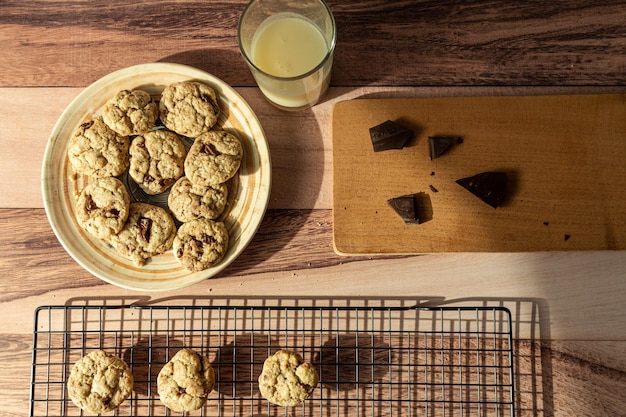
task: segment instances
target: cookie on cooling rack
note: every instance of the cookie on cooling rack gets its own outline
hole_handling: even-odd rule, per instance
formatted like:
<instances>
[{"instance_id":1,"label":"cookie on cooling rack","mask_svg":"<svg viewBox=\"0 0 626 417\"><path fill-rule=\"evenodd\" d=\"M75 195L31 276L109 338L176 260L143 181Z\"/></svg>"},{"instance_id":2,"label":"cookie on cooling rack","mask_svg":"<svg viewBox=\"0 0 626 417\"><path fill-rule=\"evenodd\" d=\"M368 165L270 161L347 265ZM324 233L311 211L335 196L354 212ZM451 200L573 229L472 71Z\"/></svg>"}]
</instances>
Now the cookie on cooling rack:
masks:
<instances>
[{"instance_id":1,"label":"cookie on cooling rack","mask_svg":"<svg viewBox=\"0 0 626 417\"><path fill-rule=\"evenodd\" d=\"M107 126L102 119L99 117L82 124L75 130L69 141L67 154L74 171L79 174L96 177L120 176L129 166L129 156L128 152L130 141L128 137L118 134Z\"/></svg>"},{"instance_id":2,"label":"cookie on cooling rack","mask_svg":"<svg viewBox=\"0 0 626 417\"><path fill-rule=\"evenodd\" d=\"M162 403L175 412L185 412L199 409L205 404L208 394L212 391L215 381L215 374L208 358L199 354L193 350L187 348L179 350L161 370L157 378L157 387L159 396Z\"/></svg>"},{"instance_id":3,"label":"cookie on cooling rack","mask_svg":"<svg viewBox=\"0 0 626 417\"><path fill-rule=\"evenodd\" d=\"M173 185L168 196L168 207L177 219L182 222L186 222L200 218L215 219L224 211L227 201L229 189L227 183L205 187L193 184L187 177L183 176Z\"/></svg>"},{"instance_id":4,"label":"cookie on cooling rack","mask_svg":"<svg viewBox=\"0 0 626 417\"><path fill-rule=\"evenodd\" d=\"M179 228L173 243L173 251L176 258L185 268L191 271L201 271L215 265L221 261L228 250L229 236L227 229L223 222L201 218L182 224Z\"/></svg>"},{"instance_id":5,"label":"cookie on cooling rack","mask_svg":"<svg viewBox=\"0 0 626 417\"><path fill-rule=\"evenodd\" d=\"M152 195L163 193L173 185L184 173L183 167L187 152L183 142L175 133L165 130L155 130L136 137L132 141L129 151L131 157L129 175L147 194Z\"/></svg>"},{"instance_id":6,"label":"cookie on cooling rack","mask_svg":"<svg viewBox=\"0 0 626 417\"><path fill-rule=\"evenodd\" d=\"M159 104L160 119L167 128L181 135L189 137L196 137L212 128L217 122L220 111L216 93L214 89L203 83L195 81L181 81L169 85L163 90Z\"/></svg>"},{"instance_id":7,"label":"cookie on cooling rack","mask_svg":"<svg viewBox=\"0 0 626 417\"><path fill-rule=\"evenodd\" d=\"M264 361L262 372L258 379L259 387L262 396L270 402L277 405L287 407L297 406L307 399L313 391L318 383L319 379L318 374L314 366L310 363L306 363L298 353L286 350L279 350Z\"/></svg>"},{"instance_id":8,"label":"cookie on cooling rack","mask_svg":"<svg viewBox=\"0 0 626 417\"><path fill-rule=\"evenodd\" d=\"M69 397L76 406L90 413L97 414L113 411L129 397L133 389L134 379L129 366L120 358L101 350L95 350L77 361L72 368L67 384Z\"/></svg>"},{"instance_id":9,"label":"cookie on cooling rack","mask_svg":"<svg viewBox=\"0 0 626 417\"><path fill-rule=\"evenodd\" d=\"M123 256L134 261L137 266L141 266L151 257L165 252L171 248L176 232L176 226L173 220L166 210L160 207L154 205L143 203L130 203L129 215L125 225L119 233L113 236L108 240L118 253Z\"/></svg>"},{"instance_id":10,"label":"cookie on cooling rack","mask_svg":"<svg viewBox=\"0 0 626 417\"><path fill-rule=\"evenodd\" d=\"M159 115L158 106L153 100L150 94L142 90L123 90L118 92L115 96L108 100L103 109L103 121L113 130L121 135L135 135L145 133L152 130Z\"/></svg>"},{"instance_id":11,"label":"cookie on cooling rack","mask_svg":"<svg viewBox=\"0 0 626 417\"><path fill-rule=\"evenodd\" d=\"M130 204L130 197L123 183L115 177L105 177L96 179L85 187L81 192L77 200L76 209L76 215L78 222L83 229L93 236L100 239L106 239L120 232L124 226L128 217Z\"/></svg>"},{"instance_id":12,"label":"cookie on cooling rack","mask_svg":"<svg viewBox=\"0 0 626 417\"><path fill-rule=\"evenodd\" d=\"M188 153L184 166L185 174L191 182L200 186L210 186L226 182L236 174L240 167L243 156L243 146L237 137L225 131L211 131L204 133L196 138Z\"/></svg>"}]
</instances>

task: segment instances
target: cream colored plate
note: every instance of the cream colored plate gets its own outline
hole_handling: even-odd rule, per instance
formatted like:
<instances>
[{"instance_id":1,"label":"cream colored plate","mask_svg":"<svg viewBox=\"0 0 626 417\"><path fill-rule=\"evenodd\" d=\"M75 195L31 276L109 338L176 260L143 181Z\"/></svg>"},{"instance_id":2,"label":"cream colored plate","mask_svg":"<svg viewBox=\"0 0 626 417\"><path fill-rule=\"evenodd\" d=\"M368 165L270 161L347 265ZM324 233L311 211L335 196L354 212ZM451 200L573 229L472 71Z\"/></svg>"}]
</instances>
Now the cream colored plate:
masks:
<instances>
[{"instance_id":1,"label":"cream colored plate","mask_svg":"<svg viewBox=\"0 0 626 417\"><path fill-rule=\"evenodd\" d=\"M261 126L253 111L237 92L219 79L203 71L183 65L166 63L151 63L134 66L114 72L95 82L79 94L65 110L53 129L45 151L42 173L42 190L46 213L56 236L72 258L89 272L107 282L125 288L144 291L158 291L178 289L214 276L223 270L239 256L254 236L261 222L268 204L271 181L271 164L268 145ZM238 175L232 180L228 206L221 218L225 222L230 234L230 247L222 261L214 267L200 272L192 273L183 268L175 259L171 250L162 255L154 257L142 267L135 266L133 262L120 256L105 243L88 235L80 228L75 219L75 197L86 184L88 179L76 178L66 155L69 139L75 128L85 121L100 114L105 102L120 90L141 88L157 98L164 87L174 82L193 79L201 81L214 88L219 97L221 112L217 127L235 134L242 142L244 149L244 158ZM161 197L161 201L154 201L157 205L167 201Z\"/></svg>"}]
</instances>

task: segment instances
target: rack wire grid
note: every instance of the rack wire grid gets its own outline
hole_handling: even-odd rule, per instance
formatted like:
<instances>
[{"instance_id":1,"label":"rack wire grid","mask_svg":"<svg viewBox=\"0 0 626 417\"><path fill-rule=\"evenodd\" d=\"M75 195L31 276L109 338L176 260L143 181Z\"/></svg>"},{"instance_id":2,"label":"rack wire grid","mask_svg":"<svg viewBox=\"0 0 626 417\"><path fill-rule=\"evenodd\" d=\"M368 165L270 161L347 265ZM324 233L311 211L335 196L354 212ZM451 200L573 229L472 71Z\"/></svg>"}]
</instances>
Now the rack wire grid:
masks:
<instances>
[{"instance_id":1,"label":"rack wire grid","mask_svg":"<svg viewBox=\"0 0 626 417\"><path fill-rule=\"evenodd\" d=\"M187 415L212 416L366 416L412 417L417 416L514 416L514 386L511 317L510 311L503 307L264 307L83 306L48 306L38 308L35 313L32 360L30 416L77 416L86 415L72 403L67 394L66 383L74 363L92 350L102 349L123 358L130 366L135 380L133 394L110 415L129 416L181 415L166 408L158 398L156 381L159 370L181 347L191 348L209 357L216 374L216 384L204 407ZM321 380L313 393L301 406L286 408L273 405L261 397L256 383L265 359L279 349L295 350L316 367Z\"/></svg>"}]
</instances>

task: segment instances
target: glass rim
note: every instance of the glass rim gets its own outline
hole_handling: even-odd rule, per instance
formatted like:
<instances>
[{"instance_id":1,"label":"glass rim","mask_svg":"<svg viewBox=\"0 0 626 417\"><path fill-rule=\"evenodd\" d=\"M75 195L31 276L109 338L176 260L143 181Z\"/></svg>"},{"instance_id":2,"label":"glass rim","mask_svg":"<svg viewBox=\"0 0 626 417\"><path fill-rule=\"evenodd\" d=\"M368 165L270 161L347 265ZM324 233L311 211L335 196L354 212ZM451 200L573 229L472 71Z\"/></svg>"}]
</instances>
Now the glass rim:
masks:
<instances>
[{"instance_id":1,"label":"glass rim","mask_svg":"<svg viewBox=\"0 0 626 417\"><path fill-rule=\"evenodd\" d=\"M237 32L237 39L240 52L249 66L265 76L275 80L286 81L294 81L303 79L320 70L333 55L336 43L336 25L334 17L330 9L324 0L315 0L322 5L330 18L332 30L330 42L328 46L328 50L323 59L314 68L303 74L291 77L284 77L272 75L261 69L252 61L245 51L243 47L241 34L242 22L249 9L256 0L250 0L244 9L238 21Z\"/></svg>"}]
</instances>

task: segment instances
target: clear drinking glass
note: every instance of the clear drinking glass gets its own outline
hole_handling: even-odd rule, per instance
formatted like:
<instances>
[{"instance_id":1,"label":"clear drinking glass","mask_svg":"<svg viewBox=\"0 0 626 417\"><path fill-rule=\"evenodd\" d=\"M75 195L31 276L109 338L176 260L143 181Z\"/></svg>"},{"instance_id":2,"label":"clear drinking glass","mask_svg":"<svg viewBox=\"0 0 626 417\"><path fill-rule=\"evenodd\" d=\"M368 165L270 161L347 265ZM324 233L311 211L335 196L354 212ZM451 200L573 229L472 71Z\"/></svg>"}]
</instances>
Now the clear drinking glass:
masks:
<instances>
[{"instance_id":1,"label":"clear drinking glass","mask_svg":"<svg viewBox=\"0 0 626 417\"><path fill-rule=\"evenodd\" d=\"M239 21L238 30L238 39L240 50L264 96L277 107L286 110L295 110L307 108L317 103L326 91L329 84L336 38L336 30L334 18L330 10L323 0L252 0L246 7Z\"/></svg>"}]
</instances>

